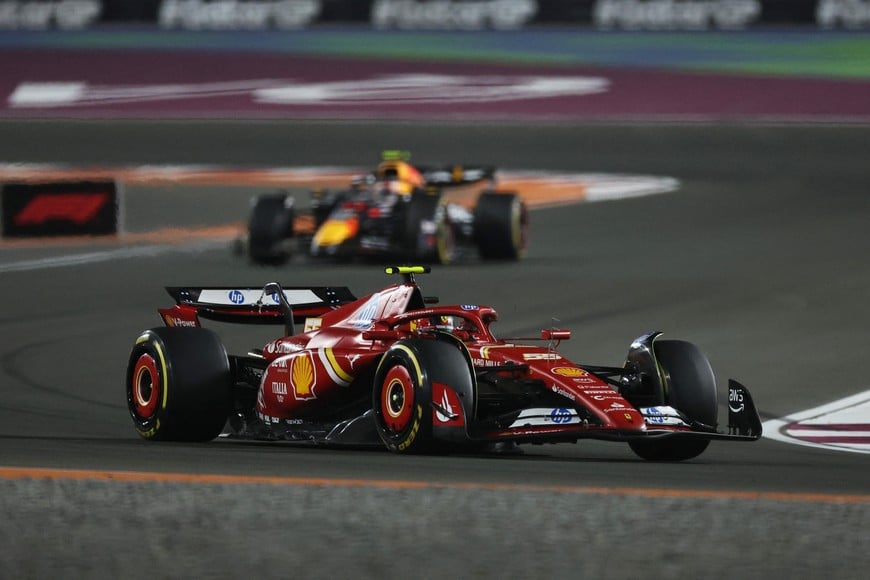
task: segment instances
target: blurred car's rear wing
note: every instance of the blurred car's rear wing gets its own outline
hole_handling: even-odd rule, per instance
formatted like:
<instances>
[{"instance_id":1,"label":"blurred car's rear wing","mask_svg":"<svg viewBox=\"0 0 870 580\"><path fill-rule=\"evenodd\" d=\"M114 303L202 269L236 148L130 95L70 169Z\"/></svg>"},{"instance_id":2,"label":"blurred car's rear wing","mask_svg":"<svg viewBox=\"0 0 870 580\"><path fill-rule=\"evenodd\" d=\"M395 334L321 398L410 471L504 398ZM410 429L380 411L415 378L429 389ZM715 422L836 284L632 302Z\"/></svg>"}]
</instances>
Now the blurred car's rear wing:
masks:
<instances>
[{"instance_id":1,"label":"blurred car's rear wing","mask_svg":"<svg viewBox=\"0 0 870 580\"><path fill-rule=\"evenodd\" d=\"M474 183L484 180L494 180L496 171L495 167L487 166L465 165L454 165L456 166L434 167L421 167L420 170L424 179L428 185L442 186L463 185Z\"/></svg>"}]
</instances>

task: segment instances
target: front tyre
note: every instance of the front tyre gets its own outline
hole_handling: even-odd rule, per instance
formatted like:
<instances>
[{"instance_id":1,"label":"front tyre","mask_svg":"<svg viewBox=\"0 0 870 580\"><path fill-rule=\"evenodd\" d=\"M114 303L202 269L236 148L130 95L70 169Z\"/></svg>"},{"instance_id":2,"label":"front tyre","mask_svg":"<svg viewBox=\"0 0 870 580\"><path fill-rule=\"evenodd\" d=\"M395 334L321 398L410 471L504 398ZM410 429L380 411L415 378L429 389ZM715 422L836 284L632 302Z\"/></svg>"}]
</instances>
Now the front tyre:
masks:
<instances>
[{"instance_id":1,"label":"front tyre","mask_svg":"<svg viewBox=\"0 0 870 580\"><path fill-rule=\"evenodd\" d=\"M528 243L528 233L529 223L527 207L521 197L512 193L484 192L479 198L473 214L474 239L478 247L481 258L485 260L518 260L524 256Z\"/></svg>"},{"instance_id":2,"label":"front tyre","mask_svg":"<svg viewBox=\"0 0 870 580\"><path fill-rule=\"evenodd\" d=\"M715 377L708 359L697 346L689 342L677 340L656 340L654 344L655 357L659 365L664 387L664 404L679 410L691 420L709 427L715 427L717 423L718 409ZM647 460L668 461L679 461L694 458L704 452L710 443L709 439L674 436L670 438L629 441L630 448L640 457Z\"/></svg>"},{"instance_id":3,"label":"front tyre","mask_svg":"<svg viewBox=\"0 0 870 580\"><path fill-rule=\"evenodd\" d=\"M231 370L226 350L215 333L202 328L162 327L146 331L137 340L131 352L126 375L126 392L128 407L136 430L144 439L164 441L208 441L220 434L228 417L231 405Z\"/></svg>"},{"instance_id":4,"label":"front tyre","mask_svg":"<svg viewBox=\"0 0 870 580\"><path fill-rule=\"evenodd\" d=\"M425 263L436 263L444 265L451 263L455 259L456 249L455 233L449 219L445 203L440 195L421 192L414 192L407 204L406 222L404 232L404 246L409 251L411 259Z\"/></svg>"},{"instance_id":5,"label":"front tyre","mask_svg":"<svg viewBox=\"0 0 870 580\"><path fill-rule=\"evenodd\" d=\"M288 241L293 238L295 213L292 196L282 193L257 196L254 200L248 224L248 254L251 261L258 264L266 264L275 265L284 263L289 257L290 253Z\"/></svg>"},{"instance_id":6,"label":"front tyre","mask_svg":"<svg viewBox=\"0 0 870 580\"><path fill-rule=\"evenodd\" d=\"M636 455L643 459L651 461L681 461L695 458L705 451L711 441L706 439L670 438L658 440L644 440L630 441L629 446Z\"/></svg>"}]
</instances>

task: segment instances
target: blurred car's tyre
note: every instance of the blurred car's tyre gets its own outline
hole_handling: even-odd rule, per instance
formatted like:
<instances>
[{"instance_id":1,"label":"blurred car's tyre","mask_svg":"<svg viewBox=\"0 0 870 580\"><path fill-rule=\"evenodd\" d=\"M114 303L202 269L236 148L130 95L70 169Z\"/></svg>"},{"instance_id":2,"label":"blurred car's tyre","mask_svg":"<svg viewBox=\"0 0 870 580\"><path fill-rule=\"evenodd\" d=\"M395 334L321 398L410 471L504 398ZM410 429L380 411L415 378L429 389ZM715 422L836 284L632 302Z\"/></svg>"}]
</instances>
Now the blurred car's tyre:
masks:
<instances>
[{"instance_id":1,"label":"blurred car's tyre","mask_svg":"<svg viewBox=\"0 0 870 580\"><path fill-rule=\"evenodd\" d=\"M217 334L205 328L161 327L146 331L137 340L131 352L126 375L126 394L129 410L138 433L145 439L167 441L208 441L218 436L225 425L231 406L231 372L227 353Z\"/></svg>"},{"instance_id":2,"label":"blurred car's tyre","mask_svg":"<svg viewBox=\"0 0 870 580\"><path fill-rule=\"evenodd\" d=\"M524 256L527 247L529 222L527 208L521 197L512 193L484 192L479 198L473 213L474 240L479 250L481 258L488 260L517 260Z\"/></svg>"},{"instance_id":3,"label":"blurred car's tyre","mask_svg":"<svg viewBox=\"0 0 870 580\"><path fill-rule=\"evenodd\" d=\"M409 253L408 257L423 263L429 263L448 264L453 261L456 251L455 233L449 221L444 201L440 195L421 192L414 192L407 203L404 236L405 245Z\"/></svg>"},{"instance_id":4,"label":"blurred car's tyre","mask_svg":"<svg viewBox=\"0 0 870 580\"><path fill-rule=\"evenodd\" d=\"M288 241L294 237L294 224L295 214L292 197L284 193L278 193L257 196L253 201L248 227L248 254L251 261L260 264L280 264L285 262L290 255L291 251Z\"/></svg>"}]
</instances>

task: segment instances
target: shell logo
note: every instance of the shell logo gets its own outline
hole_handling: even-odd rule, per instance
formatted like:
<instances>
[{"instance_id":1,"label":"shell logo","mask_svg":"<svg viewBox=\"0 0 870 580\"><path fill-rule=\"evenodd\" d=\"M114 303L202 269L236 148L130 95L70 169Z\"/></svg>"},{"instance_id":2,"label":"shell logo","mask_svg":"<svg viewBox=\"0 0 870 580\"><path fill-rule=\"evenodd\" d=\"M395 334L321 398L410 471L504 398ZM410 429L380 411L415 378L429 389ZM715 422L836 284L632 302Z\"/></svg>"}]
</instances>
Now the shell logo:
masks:
<instances>
[{"instance_id":1,"label":"shell logo","mask_svg":"<svg viewBox=\"0 0 870 580\"><path fill-rule=\"evenodd\" d=\"M582 369L574 367L556 367L550 370L556 374L567 377L577 377L586 376L588 373Z\"/></svg>"},{"instance_id":2,"label":"shell logo","mask_svg":"<svg viewBox=\"0 0 870 580\"><path fill-rule=\"evenodd\" d=\"M312 389L315 387L315 372L313 363L310 353L306 353L296 357L293 360L290 372L290 377L294 390L294 394L297 400L305 400L317 398Z\"/></svg>"}]
</instances>

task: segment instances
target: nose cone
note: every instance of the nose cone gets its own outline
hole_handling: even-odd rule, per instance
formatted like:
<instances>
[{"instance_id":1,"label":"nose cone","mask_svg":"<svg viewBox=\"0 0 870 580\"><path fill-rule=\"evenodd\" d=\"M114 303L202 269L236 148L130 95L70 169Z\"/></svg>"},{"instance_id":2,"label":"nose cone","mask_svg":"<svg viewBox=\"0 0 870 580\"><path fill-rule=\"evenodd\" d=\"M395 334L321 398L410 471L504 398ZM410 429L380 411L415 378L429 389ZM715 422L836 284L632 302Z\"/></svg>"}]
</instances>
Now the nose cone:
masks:
<instances>
[{"instance_id":1,"label":"nose cone","mask_svg":"<svg viewBox=\"0 0 870 580\"><path fill-rule=\"evenodd\" d=\"M358 230L358 219L355 217L345 219L329 219L323 223L314 236L312 243L317 247L330 247L337 246L354 237Z\"/></svg>"}]
</instances>

